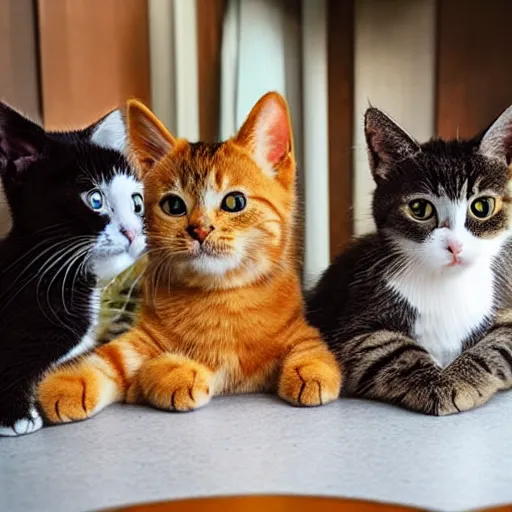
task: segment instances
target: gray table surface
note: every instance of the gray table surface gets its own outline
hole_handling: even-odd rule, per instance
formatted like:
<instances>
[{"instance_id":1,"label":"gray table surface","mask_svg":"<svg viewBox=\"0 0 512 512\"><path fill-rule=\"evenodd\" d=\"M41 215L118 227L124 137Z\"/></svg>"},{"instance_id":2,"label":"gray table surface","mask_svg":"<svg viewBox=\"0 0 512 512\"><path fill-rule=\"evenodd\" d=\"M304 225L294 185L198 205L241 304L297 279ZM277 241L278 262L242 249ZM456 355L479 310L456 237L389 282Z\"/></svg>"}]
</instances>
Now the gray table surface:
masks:
<instances>
[{"instance_id":1,"label":"gray table surface","mask_svg":"<svg viewBox=\"0 0 512 512\"><path fill-rule=\"evenodd\" d=\"M354 400L340 400L333 404L315 409L298 409L281 402L276 397L259 395L217 398L205 408L193 413L174 414L136 406L116 405L85 422L43 429L33 435L17 438L0 438L0 511L81 511L119 505L190 497L247 494L302 494L350 497L419 506L438 510L457 511L512 502L512 440L510 423L512 418L512 393L503 393L481 409L455 416L436 418L410 413L387 405Z\"/></svg>"}]
</instances>

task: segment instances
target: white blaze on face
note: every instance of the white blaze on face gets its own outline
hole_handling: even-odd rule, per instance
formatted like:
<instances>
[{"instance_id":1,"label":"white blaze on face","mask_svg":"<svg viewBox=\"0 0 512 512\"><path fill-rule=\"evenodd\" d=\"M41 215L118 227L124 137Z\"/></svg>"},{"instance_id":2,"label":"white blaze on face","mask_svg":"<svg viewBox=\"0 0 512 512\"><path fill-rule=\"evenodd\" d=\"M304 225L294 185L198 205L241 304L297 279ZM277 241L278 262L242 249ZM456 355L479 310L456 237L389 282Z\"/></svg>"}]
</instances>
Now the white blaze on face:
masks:
<instances>
[{"instance_id":1,"label":"white blaze on face","mask_svg":"<svg viewBox=\"0 0 512 512\"><path fill-rule=\"evenodd\" d=\"M110 182L100 184L99 189L102 193L106 203L104 215L108 217L108 223L96 241L93 251L93 270L99 279L104 280L111 279L134 263L145 249L145 237L143 229L143 218L135 213L133 198L134 194L143 194L142 184L131 174L117 173ZM126 236L126 232L130 232L131 240Z\"/></svg>"},{"instance_id":2,"label":"white blaze on face","mask_svg":"<svg viewBox=\"0 0 512 512\"><path fill-rule=\"evenodd\" d=\"M446 197L433 197L426 197L434 206L438 220L438 227L422 242L417 242L401 238L399 242L404 254L410 256L412 262L422 267L426 271L438 272L445 269L452 270L453 254L449 250L449 246L457 246L461 249L457 256L458 260L463 268L484 260L485 264L490 265L492 260L500 251L504 243L510 234L506 231L494 237L486 238L481 238L473 234L466 226L469 205L473 199L468 200L464 197L458 200L453 200Z\"/></svg>"},{"instance_id":3,"label":"white blaze on face","mask_svg":"<svg viewBox=\"0 0 512 512\"><path fill-rule=\"evenodd\" d=\"M200 252L200 247L198 242L194 242L197 253L190 259L190 267L196 272L200 274L214 276L221 276L239 267L243 262L245 253L244 246L239 237L230 243L232 252L230 254L216 255L215 256ZM217 186L215 179L215 169L211 169L208 180L200 196L200 207L204 214L204 219L207 221L214 218L216 213L220 208L224 197L230 192L235 191L230 188L229 178L225 175L220 187ZM215 230L206 241L206 245L211 244L215 246L216 234ZM243 189L238 188L237 191L243 192Z\"/></svg>"},{"instance_id":4,"label":"white blaze on face","mask_svg":"<svg viewBox=\"0 0 512 512\"><path fill-rule=\"evenodd\" d=\"M407 270L388 279L388 285L401 295L417 311L413 334L415 339L428 350L434 359L442 366L450 364L461 352L463 342L484 323L492 311L494 300L494 285L493 260L499 253L509 235L507 230L493 238L480 238L471 233L465 225L471 199L462 198L458 201L433 196L426 199L432 202L437 212L439 226L422 242L417 242L403 238L397 242L408 262ZM460 252L456 255L460 263L453 265L453 254L447 249L450 244L459 244Z\"/></svg>"},{"instance_id":5,"label":"white blaze on face","mask_svg":"<svg viewBox=\"0 0 512 512\"><path fill-rule=\"evenodd\" d=\"M9 233L12 227L12 219L10 210L5 193L1 180L0 181L0 240L6 237Z\"/></svg>"}]
</instances>

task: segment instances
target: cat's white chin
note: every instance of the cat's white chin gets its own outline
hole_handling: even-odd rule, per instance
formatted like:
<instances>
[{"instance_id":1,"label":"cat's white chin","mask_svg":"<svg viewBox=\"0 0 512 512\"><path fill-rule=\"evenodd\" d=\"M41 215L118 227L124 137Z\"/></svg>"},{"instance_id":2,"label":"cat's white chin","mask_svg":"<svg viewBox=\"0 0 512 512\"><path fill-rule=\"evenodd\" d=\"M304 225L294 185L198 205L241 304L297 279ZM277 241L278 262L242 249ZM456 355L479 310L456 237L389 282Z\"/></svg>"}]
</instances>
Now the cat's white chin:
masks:
<instances>
[{"instance_id":1,"label":"cat's white chin","mask_svg":"<svg viewBox=\"0 0 512 512\"><path fill-rule=\"evenodd\" d=\"M101 282L108 281L114 278L135 263L145 250L145 242L144 237L137 237L126 251L117 254L101 256L94 258L92 265L92 271L100 283Z\"/></svg>"},{"instance_id":2,"label":"cat's white chin","mask_svg":"<svg viewBox=\"0 0 512 512\"><path fill-rule=\"evenodd\" d=\"M113 256L97 259L92 265L92 272L100 282L103 281L107 281L112 279L132 265L136 261L128 252Z\"/></svg>"},{"instance_id":3,"label":"cat's white chin","mask_svg":"<svg viewBox=\"0 0 512 512\"><path fill-rule=\"evenodd\" d=\"M235 254L220 257L218 256L213 256L205 254L200 254L192 258L189 262L189 264L193 271L199 274L213 276L221 276L230 271L237 269L241 264L241 258Z\"/></svg>"}]
</instances>

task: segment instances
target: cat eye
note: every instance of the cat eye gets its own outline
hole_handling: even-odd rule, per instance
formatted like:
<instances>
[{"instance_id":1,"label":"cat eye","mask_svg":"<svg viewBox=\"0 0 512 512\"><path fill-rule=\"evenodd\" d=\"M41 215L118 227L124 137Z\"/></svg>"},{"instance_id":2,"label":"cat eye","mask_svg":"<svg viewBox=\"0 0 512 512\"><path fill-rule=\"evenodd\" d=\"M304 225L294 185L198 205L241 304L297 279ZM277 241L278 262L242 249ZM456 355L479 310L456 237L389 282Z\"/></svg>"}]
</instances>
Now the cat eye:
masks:
<instances>
[{"instance_id":1,"label":"cat eye","mask_svg":"<svg viewBox=\"0 0 512 512\"><path fill-rule=\"evenodd\" d=\"M422 199L415 199L408 204L408 210L411 216L415 219L421 221L425 221L431 219L434 214L434 209L433 205L429 201Z\"/></svg>"},{"instance_id":2,"label":"cat eye","mask_svg":"<svg viewBox=\"0 0 512 512\"><path fill-rule=\"evenodd\" d=\"M163 212L171 216L184 216L187 212L187 208L186 204L182 198L174 194L169 194L163 198L160 202L160 206Z\"/></svg>"},{"instance_id":3,"label":"cat eye","mask_svg":"<svg viewBox=\"0 0 512 512\"><path fill-rule=\"evenodd\" d=\"M136 215L141 216L144 214L144 203L142 195L139 193L135 193L132 195L133 207L134 211Z\"/></svg>"},{"instance_id":4,"label":"cat eye","mask_svg":"<svg viewBox=\"0 0 512 512\"><path fill-rule=\"evenodd\" d=\"M494 198L490 197L481 197L474 200L470 205L470 212L472 216L480 220L484 220L490 218L495 212L496 202Z\"/></svg>"},{"instance_id":5,"label":"cat eye","mask_svg":"<svg viewBox=\"0 0 512 512\"><path fill-rule=\"evenodd\" d=\"M93 190L88 193L87 196L86 200L91 209L98 212L102 210L103 209L104 201L102 193L98 190Z\"/></svg>"},{"instance_id":6,"label":"cat eye","mask_svg":"<svg viewBox=\"0 0 512 512\"><path fill-rule=\"evenodd\" d=\"M221 204L221 209L228 212L233 213L241 211L246 208L247 201L246 197L243 193L239 192L231 192L225 196Z\"/></svg>"}]
</instances>

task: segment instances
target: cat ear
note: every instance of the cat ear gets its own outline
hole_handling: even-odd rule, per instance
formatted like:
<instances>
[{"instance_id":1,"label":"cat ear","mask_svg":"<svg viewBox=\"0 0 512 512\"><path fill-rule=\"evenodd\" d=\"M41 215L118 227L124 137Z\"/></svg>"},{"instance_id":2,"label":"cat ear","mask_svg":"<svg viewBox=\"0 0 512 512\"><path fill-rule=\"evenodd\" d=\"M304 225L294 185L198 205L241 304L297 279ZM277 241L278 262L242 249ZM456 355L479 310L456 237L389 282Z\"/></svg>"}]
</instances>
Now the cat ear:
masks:
<instances>
[{"instance_id":1,"label":"cat ear","mask_svg":"<svg viewBox=\"0 0 512 512\"><path fill-rule=\"evenodd\" d=\"M26 118L3 102L0 102L0 170L4 170L8 168L7 163L12 162L16 171L21 172L27 168L41 156L48 141L45 131L35 123Z\"/></svg>"},{"instance_id":2,"label":"cat ear","mask_svg":"<svg viewBox=\"0 0 512 512\"><path fill-rule=\"evenodd\" d=\"M173 150L176 145L176 140L165 127L162 123L149 108L139 101L135 100L129 100L127 104L127 117L128 137L131 150L136 161L140 165L143 174L152 169L157 162Z\"/></svg>"},{"instance_id":3,"label":"cat ear","mask_svg":"<svg viewBox=\"0 0 512 512\"><path fill-rule=\"evenodd\" d=\"M378 109L370 106L365 113L365 134L367 145L370 167L375 180L386 179L387 175L393 164L408 157L412 157L421 150L419 143L413 138L394 121L388 116Z\"/></svg>"},{"instance_id":4,"label":"cat ear","mask_svg":"<svg viewBox=\"0 0 512 512\"><path fill-rule=\"evenodd\" d=\"M486 131L480 143L480 152L490 158L498 159L507 165L511 164L512 156L512 106L505 110L491 126Z\"/></svg>"},{"instance_id":5,"label":"cat ear","mask_svg":"<svg viewBox=\"0 0 512 512\"><path fill-rule=\"evenodd\" d=\"M90 141L94 144L101 147L118 151L124 153L126 149L126 141L127 137L125 121L120 110L116 109L107 114L101 119L86 129L90 134Z\"/></svg>"},{"instance_id":6,"label":"cat ear","mask_svg":"<svg viewBox=\"0 0 512 512\"><path fill-rule=\"evenodd\" d=\"M262 97L253 108L238 133L234 138L235 143L248 149L252 157L264 173L270 176L278 175L279 168L287 157L293 161L293 142L290 118L286 102L282 96L275 92L269 92Z\"/></svg>"}]
</instances>

